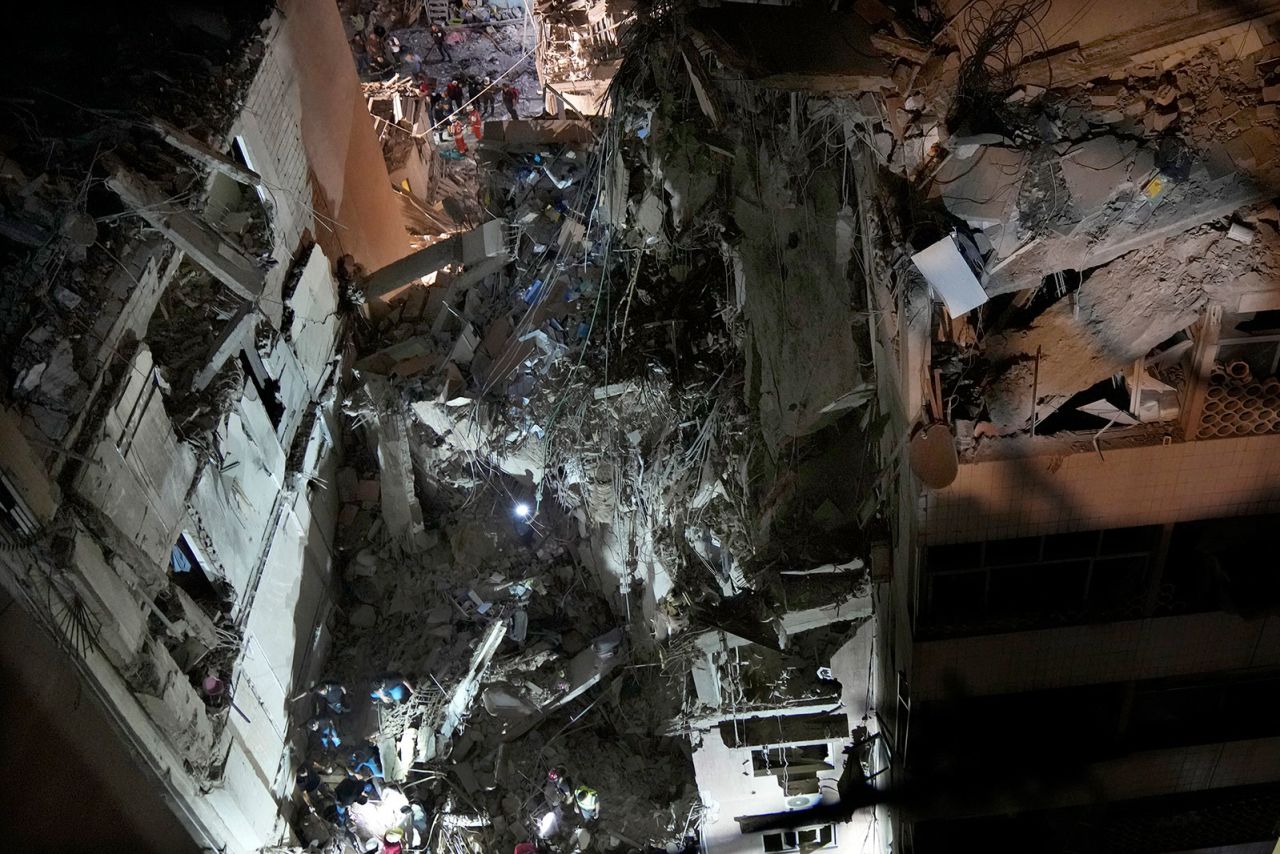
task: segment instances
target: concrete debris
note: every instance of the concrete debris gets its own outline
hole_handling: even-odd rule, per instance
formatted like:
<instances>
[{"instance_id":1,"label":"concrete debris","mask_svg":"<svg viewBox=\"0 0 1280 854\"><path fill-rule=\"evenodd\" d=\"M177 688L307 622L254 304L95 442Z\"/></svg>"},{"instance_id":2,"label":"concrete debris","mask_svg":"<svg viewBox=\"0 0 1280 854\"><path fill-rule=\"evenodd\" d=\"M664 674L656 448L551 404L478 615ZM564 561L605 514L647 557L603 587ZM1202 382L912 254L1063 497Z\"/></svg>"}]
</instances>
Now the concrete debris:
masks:
<instances>
[{"instance_id":1,"label":"concrete debris","mask_svg":"<svg viewBox=\"0 0 1280 854\"><path fill-rule=\"evenodd\" d=\"M165 744L183 790L224 793L226 779L297 770L299 838L335 854L353 837L368 850L505 851L538 838L546 851L727 851L725 839L799 851L822 830L753 831L738 819L839 803L892 760L877 744L884 688L872 594L894 594L900 507L930 510L973 461L1050 447L1057 454L1280 431L1280 421L1228 415L1275 398L1274 312L1279 310L1280 49L1265 29L1223 7L1215 31L1055 43L1029 58L1031 20L983 56L972 39L988 8L858 1L845 8L538 0L536 4L358 1L340 4L357 72L341 68L359 126L337 134L339 157L302 124L258 147L261 100L215 127L147 103L99 114L158 116L120 128L78 173L9 140L0 162L7 394L0 427L36 486L4 487L18 555L41 554L10 586L104 619L97 651ZM179 24L225 46L238 34L233 19L176 11ZM315 93L275 57L267 87L311 105ZM877 818L848 809L840 839L862 839ZM290 45L267 28L253 45Z\"/></svg>"},{"instance_id":2,"label":"concrete debris","mask_svg":"<svg viewBox=\"0 0 1280 854\"><path fill-rule=\"evenodd\" d=\"M1094 138L1070 149L1060 158L1059 164L1073 203L1078 210L1089 211L1098 209L1116 193L1128 186L1130 169L1137 146L1131 142L1122 142L1113 136L1107 135Z\"/></svg>"},{"instance_id":3,"label":"concrete debris","mask_svg":"<svg viewBox=\"0 0 1280 854\"><path fill-rule=\"evenodd\" d=\"M797 648L796 660L759 653L779 687L753 699L760 707L831 696L799 658L828 661L847 622L866 619L865 559L847 545L819 551L817 565L842 568L782 580L784 546L794 530L851 531L875 502L862 479L829 475L865 463L870 434L868 379L859 367L856 308L824 284L847 279L855 248L854 218L833 172L803 186L794 180L811 167L798 163L739 204L719 191L724 175L769 159L717 118L732 106L701 34L671 49L664 70L700 85L693 109L724 135L705 145L670 104L642 103L619 118L629 130L623 143L589 120L544 119L488 124L475 152L489 225L436 242L363 280L370 323L354 332L356 386L346 397L345 467L338 471L340 561L349 599L327 668L335 680L358 685L384 670L403 674L410 694L352 731L384 749L386 779L415 779L415 764L440 769L492 818L494 846L510 844L535 829L511 802L556 762L600 793L602 813L591 834L622 845L682 850L696 838L697 792L688 760L662 735L681 714L723 714L726 707L687 706L679 687L696 662L680 654L655 667L701 625L727 624L773 648ZM587 747L585 733L559 745L553 735L565 721L596 714L613 729L610 748ZM801 479L771 462L760 476L751 465L751 423L762 423L769 456L800 453ZM579 73L571 63L547 72L551 90L576 109L584 104L554 83ZM738 612L748 597L783 584L751 614ZM744 283L729 302L713 284L728 278ZM796 322L826 324L811 337L786 333ZM574 28L552 23L552 38L576 38ZM910 41L894 34L884 44L906 52ZM828 377L809 369L818 358L830 359ZM655 793L637 794L636 779L653 780ZM810 519L819 494L830 509ZM593 72L569 83L598 82ZM776 208L785 196L795 213Z\"/></svg>"},{"instance_id":4,"label":"concrete debris","mask_svg":"<svg viewBox=\"0 0 1280 854\"><path fill-rule=\"evenodd\" d=\"M1241 223L1232 223L1228 229L1227 236L1231 239L1240 243L1249 244L1253 242L1255 236L1255 232L1247 226Z\"/></svg>"}]
</instances>

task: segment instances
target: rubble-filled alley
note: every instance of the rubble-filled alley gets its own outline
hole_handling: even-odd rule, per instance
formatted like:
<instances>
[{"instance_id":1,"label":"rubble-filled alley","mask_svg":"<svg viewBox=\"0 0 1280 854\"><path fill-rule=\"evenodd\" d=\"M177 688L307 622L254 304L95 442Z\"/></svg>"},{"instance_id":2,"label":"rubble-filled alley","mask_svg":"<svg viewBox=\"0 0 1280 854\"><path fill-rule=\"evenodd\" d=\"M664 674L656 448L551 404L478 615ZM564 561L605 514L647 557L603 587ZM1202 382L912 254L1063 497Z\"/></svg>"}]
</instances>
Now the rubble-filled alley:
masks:
<instances>
[{"instance_id":1,"label":"rubble-filled alley","mask_svg":"<svg viewBox=\"0 0 1280 854\"><path fill-rule=\"evenodd\" d=\"M954 850L964 833L997 850L1096 851L1263 850L1280 821L1280 729L1267 715L1239 710L1221 733L1201 733L1188 709L1273 708L1280 677L1277 579L1254 559L1280 505L1280 419L1279 4L1139 3L1103 14L1088 2L857 2L827 6L677 0L380 0L196 3L96 13L67 31L66 51L103 70L90 81L40 48L14 65L9 131L0 138L0 249L5 253L0 474L0 579L24 631L53 641L11 666L51 731L82 747L70 767L109 791L153 792L126 821L131 850L174 850L155 840L176 821L200 850L370 852L751 852ZM95 758L90 741L119 738L132 763ZM15 762L52 761L32 745Z\"/></svg>"}]
</instances>

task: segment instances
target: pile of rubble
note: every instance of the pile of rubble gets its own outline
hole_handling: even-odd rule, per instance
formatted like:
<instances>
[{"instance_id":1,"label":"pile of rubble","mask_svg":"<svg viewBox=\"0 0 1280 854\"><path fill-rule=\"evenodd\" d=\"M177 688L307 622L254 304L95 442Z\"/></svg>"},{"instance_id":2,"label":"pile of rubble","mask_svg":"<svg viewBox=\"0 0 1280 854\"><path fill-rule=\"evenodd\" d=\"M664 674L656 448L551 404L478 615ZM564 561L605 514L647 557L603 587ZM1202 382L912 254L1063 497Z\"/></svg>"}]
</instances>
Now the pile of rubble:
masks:
<instances>
[{"instance_id":1,"label":"pile of rubble","mask_svg":"<svg viewBox=\"0 0 1280 854\"><path fill-rule=\"evenodd\" d=\"M86 382L102 368L97 345L129 322L135 287L144 280L150 290L177 272L161 242L145 234L115 199L101 190L104 177L124 166L152 176L164 188L165 204L202 211L253 258L271 247L260 203L209 197L197 186L209 164L191 158L184 141L223 135L233 120L262 55L262 3L231 4L222 14L205 16L195 9L173 9L157 34L149 9L114 15L106 10L79 18L62 42L79 45L80 61L101 71L87 78L61 63L46 68L21 52L11 58L16 66L5 75L26 106L11 108L22 131L5 138L0 155L0 255L4 321L0 329L1 374L20 402L38 443L58 443L73 429L90 390ZM154 67L153 57L163 54L169 62L163 70ZM77 104L96 104L92 111Z\"/></svg>"},{"instance_id":2,"label":"pile of rubble","mask_svg":"<svg viewBox=\"0 0 1280 854\"><path fill-rule=\"evenodd\" d=\"M811 184L814 160L789 162L779 184L734 201L718 181L759 146L786 146L787 128L706 148L687 122L699 101L664 105L652 80L621 95L608 121L548 119L487 124L477 157L489 221L365 279L370 322L356 333L355 386L344 405L351 429L339 491L345 610L328 668L333 677L357 685L383 671L410 674L414 699L365 734L380 747L388 784L421 785L489 851L532 836L546 811L541 791L546 768L561 765L600 794L603 815L590 829L600 850L680 849L696 837L701 810L683 727L733 701L745 711L830 702L835 682L815 677L810 662L828 657L857 623L844 623L828 637L812 630L842 620L840 605L866 593L858 561L821 577L787 577L783 571L859 555L858 527L874 512L874 492L864 479L836 475L869 465L866 443L874 428L857 362L852 300L822 290L818 276L844 276L849 235L815 225L810 207L782 225L751 210L813 190L821 212L838 210L839 183L830 174ZM709 624L760 637L771 648L740 651L716 701L688 689L707 656L694 642ZM819 314L834 334L818 340L791 336L790 325ZM662 46L641 58L655 74L685 73ZM841 364L833 379L808 369L824 349ZM492 830L476 829L479 811Z\"/></svg>"},{"instance_id":3,"label":"pile of rubble","mask_svg":"<svg viewBox=\"0 0 1280 854\"><path fill-rule=\"evenodd\" d=\"M883 179L865 184L875 196L872 279L905 296L908 312L931 312L924 400L937 399L932 417L953 423L961 455L994 451L983 439L1062 435L1066 448L1087 449L1099 429L1118 428L1114 441L1147 441L1181 433L1190 386L1193 328L1208 305L1222 305L1245 321L1272 302L1267 272L1274 268L1274 207L1280 48L1262 27L1240 24L1111 62L1083 60L1077 68L1036 41L1049 5L1032 2L997 10L980 3L945 24L927 13L893 17L875 3L859 3L853 14L882 59L885 80L871 91L808 99L809 116L839 124L850 152L867 155L906 185ZM925 249L957 259L945 271L925 260ZM925 306L941 298L947 313Z\"/></svg>"}]
</instances>

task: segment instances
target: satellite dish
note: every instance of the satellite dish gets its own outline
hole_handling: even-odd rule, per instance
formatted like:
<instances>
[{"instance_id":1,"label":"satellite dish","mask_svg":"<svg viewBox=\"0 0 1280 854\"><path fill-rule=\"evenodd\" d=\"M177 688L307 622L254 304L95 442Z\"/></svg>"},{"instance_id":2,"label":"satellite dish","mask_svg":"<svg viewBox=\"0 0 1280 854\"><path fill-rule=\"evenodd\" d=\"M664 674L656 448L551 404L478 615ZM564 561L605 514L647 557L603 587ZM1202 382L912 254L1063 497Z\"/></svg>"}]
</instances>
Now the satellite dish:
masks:
<instances>
[{"instance_id":1,"label":"satellite dish","mask_svg":"<svg viewBox=\"0 0 1280 854\"><path fill-rule=\"evenodd\" d=\"M942 489L950 485L955 479L958 473L958 458L954 438L948 425L941 423L933 423L918 431L910 440L908 449L910 466L914 474L930 489Z\"/></svg>"}]
</instances>

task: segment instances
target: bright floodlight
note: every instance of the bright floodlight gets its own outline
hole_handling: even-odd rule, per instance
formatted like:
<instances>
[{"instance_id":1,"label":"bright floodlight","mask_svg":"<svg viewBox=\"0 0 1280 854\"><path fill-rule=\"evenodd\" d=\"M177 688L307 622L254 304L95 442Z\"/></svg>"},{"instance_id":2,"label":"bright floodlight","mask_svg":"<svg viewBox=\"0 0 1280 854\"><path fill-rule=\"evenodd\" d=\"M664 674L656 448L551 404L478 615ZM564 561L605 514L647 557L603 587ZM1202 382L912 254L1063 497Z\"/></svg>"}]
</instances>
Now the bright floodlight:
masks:
<instances>
[{"instance_id":1,"label":"bright floodlight","mask_svg":"<svg viewBox=\"0 0 1280 854\"><path fill-rule=\"evenodd\" d=\"M517 503L514 510L516 516L522 518L528 517L530 513L530 506L524 503Z\"/></svg>"}]
</instances>

